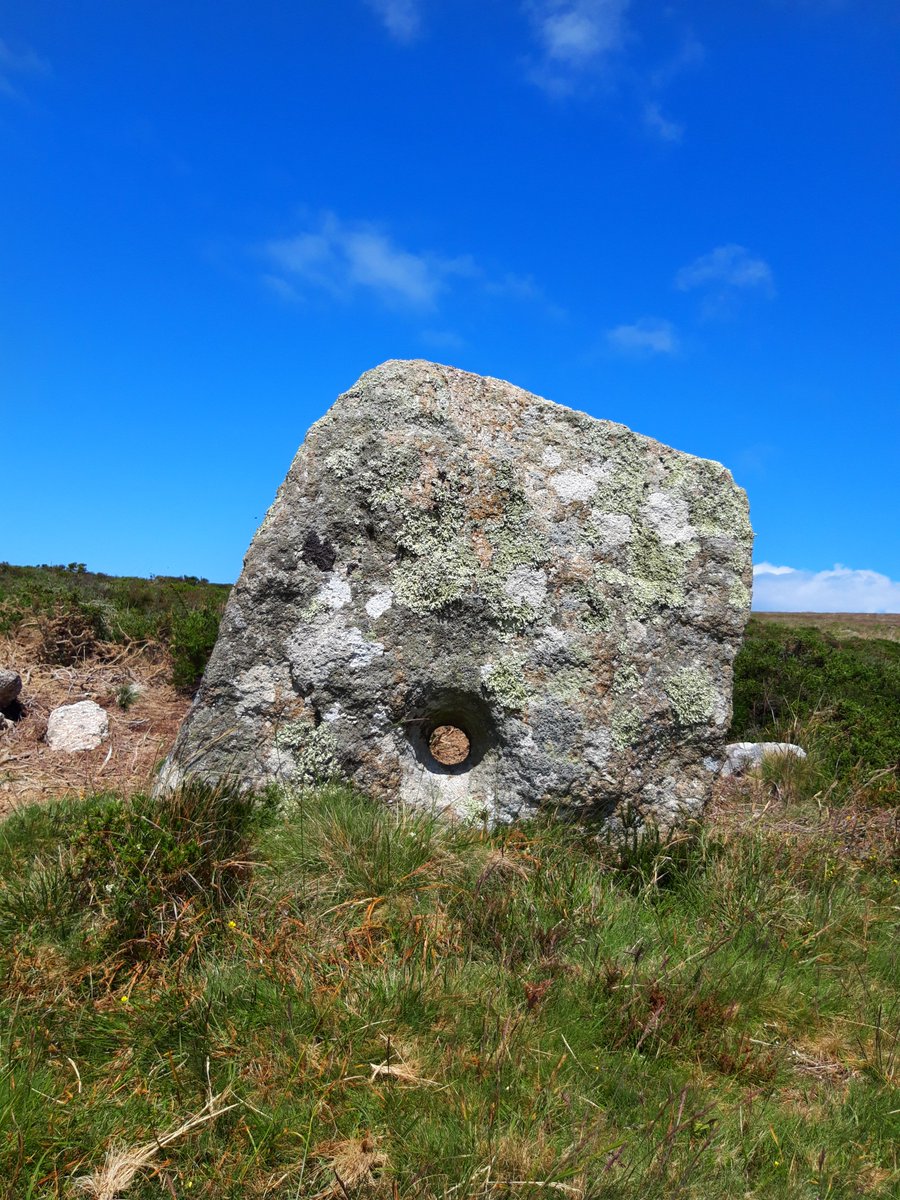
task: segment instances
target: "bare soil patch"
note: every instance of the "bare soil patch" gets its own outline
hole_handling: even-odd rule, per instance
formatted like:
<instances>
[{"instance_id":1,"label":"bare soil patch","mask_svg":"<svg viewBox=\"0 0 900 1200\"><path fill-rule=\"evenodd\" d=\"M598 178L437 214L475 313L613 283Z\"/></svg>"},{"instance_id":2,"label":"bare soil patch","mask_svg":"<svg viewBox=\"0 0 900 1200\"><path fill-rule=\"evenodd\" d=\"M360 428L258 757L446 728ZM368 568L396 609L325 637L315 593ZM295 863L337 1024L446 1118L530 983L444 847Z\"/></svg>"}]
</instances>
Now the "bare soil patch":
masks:
<instances>
[{"instance_id":1,"label":"bare soil patch","mask_svg":"<svg viewBox=\"0 0 900 1200\"><path fill-rule=\"evenodd\" d=\"M67 795L84 795L109 789L128 794L149 788L159 763L169 751L191 699L171 686L171 664L167 655L157 649L98 643L88 657L67 666L39 662L29 637L0 639L0 667L17 670L23 679L21 719L0 734L0 818L15 807ZM52 750L44 740L48 718L54 707L91 699L107 710L110 736L95 750L70 753Z\"/></svg>"}]
</instances>

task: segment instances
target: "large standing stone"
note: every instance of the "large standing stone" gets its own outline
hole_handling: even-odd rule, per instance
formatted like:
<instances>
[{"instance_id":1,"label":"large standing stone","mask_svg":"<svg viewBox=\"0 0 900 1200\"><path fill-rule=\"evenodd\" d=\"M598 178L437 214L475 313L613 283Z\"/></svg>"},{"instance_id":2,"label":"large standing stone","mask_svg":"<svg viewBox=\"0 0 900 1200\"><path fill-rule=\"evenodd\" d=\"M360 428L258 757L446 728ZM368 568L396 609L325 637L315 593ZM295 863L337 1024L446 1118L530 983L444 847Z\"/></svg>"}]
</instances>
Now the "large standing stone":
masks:
<instances>
[{"instance_id":1,"label":"large standing stone","mask_svg":"<svg viewBox=\"0 0 900 1200\"><path fill-rule=\"evenodd\" d=\"M751 534L746 497L722 465L680 453L623 427L556 405L503 382L420 361L389 362L367 373L312 427L250 548L230 600L205 678L160 781L172 787L187 773L306 785L338 772L372 794L503 820L533 813L541 803L561 804L602 819L621 817L625 806L664 825L702 809L730 721L732 666L749 608ZM464 731L470 747L464 762L440 762L435 747L452 745L446 726Z\"/></svg>"}]
</instances>

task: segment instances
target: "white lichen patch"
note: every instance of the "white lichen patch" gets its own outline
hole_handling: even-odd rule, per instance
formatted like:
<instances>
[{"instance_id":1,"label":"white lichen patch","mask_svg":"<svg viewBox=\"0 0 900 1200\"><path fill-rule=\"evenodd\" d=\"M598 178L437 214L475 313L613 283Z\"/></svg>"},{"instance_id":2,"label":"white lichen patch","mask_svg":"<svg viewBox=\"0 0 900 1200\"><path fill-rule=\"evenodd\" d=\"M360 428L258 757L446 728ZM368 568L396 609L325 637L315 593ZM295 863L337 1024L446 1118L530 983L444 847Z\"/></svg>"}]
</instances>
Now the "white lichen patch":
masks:
<instances>
[{"instance_id":1,"label":"white lichen patch","mask_svg":"<svg viewBox=\"0 0 900 1200\"><path fill-rule=\"evenodd\" d=\"M608 762L613 746L613 733L611 729L604 727L592 729L585 738L582 750L582 757L596 770L602 770Z\"/></svg>"},{"instance_id":2,"label":"white lichen patch","mask_svg":"<svg viewBox=\"0 0 900 1200\"><path fill-rule=\"evenodd\" d=\"M702 723L710 720L716 711L719 695L714 683L707 673L697 668L687 667L669 677L665 685L665 692L681 724L686 725Z\"/></svg>"},{"instance_id":3,"label":"white lichen patch","mask_svg":"<svg viewBox=\"0 0 900 1200\"><path fill-rule=\"evenodd\" d=\"M366 613L373 619L378 619L392 607L394 597L393 592L390 588L386 588L377 590L366 603L365 608Z\"/></svg>"},{"instance_id":4,"label":"white lichen patch","mask_svg":"<svg viewBox=\"0 0 900 1200\"><path fill-rule=\"evenodd\" d=\"M348 665L355 670L369 665L374 660L384 654L385 648L381 642L367 639L358 627L352 627L347 633L346 639L347 659Z\"/></svg>"},{"instance_id":5,"label":"white lichen patch","mask_svg":"<svg viewBox=\"0 0 900 1200\"><path fill-rule=\"evenodd\" d=\"M334 611L344 608L352 600L352 590L349 581L339 576L335 575L328 580L319 590L313 601L313 606L317 606L317 611L322 611L326 609Z\"/></svg>"},{"instance_id":6,"label":"white lichen patch","mask_svg":"<svg viewBox=\"0 0 900 1200\"><path fill-rule=\"evenodd\" d=\"M663 546L669 547L693 540L698 532L689 521L689 510L687 502L683 497L669 491L654 491L648 497L646 503L642 506L641 513L644 522L653 529Z\"/></svg>"},{"instance_id":7,"label":"white lichen patch","mask_svg":"<svg viewBox=\"0 0 900 1200\"><path fill-rule=\"evenodd\" d=\"M577 471L565 471L551 478L550 485L564 503L588 502L597 490L597 483L590 475Z\"/></svg>"},{"instance_id":8,"label":"white lichen patch","mask_svg":"<svg viewBox=\"0 0 900 1200\"><path fill-rule=\"evenodd\" d=\"M542 464L546 467L552 469L558 467L562 462L562 457L556 449L548 445L544 450L541 459Z\"/></svg>"},{"instance_id":9,"label":"white lichen patch","mask_svg":"<svg viewBox=\"0 0 900 1200\"><path fill-rule=\"evenodd\" d=\"M270 668L264 664L258 664L240 673L234 681L236 695L235 708L236 715L241 718L259 714L274 705L276 697L276 685Z\"/></svg>"},{"instance_id":10,"label":"white lichen patch","mask_svg":"<svg viewBox=\"0 0 900 1200\"><path fill-rule=\"evenodd\" d=\"M534 607L538 607L545 602L547 591L547 576L544 570L523 565L515 567L503 584L503 592L513 600Z\"/></svg>"},{"instance_id":11,"label":"white lichen patch","mask_svg":"<svg viewBox=\"0 0 900 1200\"><path fill-rule=\"evenodd\" d=\"M627 544L631 541L633 534L633 524L631 518L625 513L610 513L594 511L591 518L591 524L595 535L594 542L601 549L615 549Z\"/></svg>"}]
</instances>

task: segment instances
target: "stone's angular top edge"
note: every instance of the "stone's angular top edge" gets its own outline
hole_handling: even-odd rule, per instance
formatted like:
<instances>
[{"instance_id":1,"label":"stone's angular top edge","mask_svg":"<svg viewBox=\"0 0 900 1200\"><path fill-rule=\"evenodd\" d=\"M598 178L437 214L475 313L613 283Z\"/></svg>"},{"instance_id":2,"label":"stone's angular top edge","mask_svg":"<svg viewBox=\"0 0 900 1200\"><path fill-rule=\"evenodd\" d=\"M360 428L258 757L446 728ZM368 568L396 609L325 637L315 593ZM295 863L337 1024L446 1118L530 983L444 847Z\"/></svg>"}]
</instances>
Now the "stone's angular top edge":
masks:
<instances>
[{"instance_id":1,"label":"stone's angular top edge","mask_svg":"<svg viewBox=\"0 0 900 1200\"><path fill-rule=\"evenodd\" d=\"M363 373L354 384L339 396L332 408L345 398L353 398L369 384L388 379L397 379L423 371L433 371L462 380L469 380L479 384L489 384L519 395L529 401L557 411L562 415L569 414L612 430L625 432L651 446L658 446L661 450L700 463L708 463L724 471L735 487L739 488L730 469L717 459L713 459L671 446L650 435L639 432L621 422L595 416L583 410L557 402L499 377L478 374L464 369L426 359L389 359Z\"/></svg>"}]
</instances>

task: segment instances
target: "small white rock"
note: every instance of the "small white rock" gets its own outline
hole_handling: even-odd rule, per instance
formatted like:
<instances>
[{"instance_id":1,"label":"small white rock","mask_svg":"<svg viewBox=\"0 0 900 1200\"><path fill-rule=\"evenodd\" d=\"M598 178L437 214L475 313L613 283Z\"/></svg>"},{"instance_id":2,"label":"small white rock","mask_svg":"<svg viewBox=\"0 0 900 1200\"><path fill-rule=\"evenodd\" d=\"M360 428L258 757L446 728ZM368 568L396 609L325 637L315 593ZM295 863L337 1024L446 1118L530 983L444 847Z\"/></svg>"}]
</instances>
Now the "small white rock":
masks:
<instances>
[{"instance_id":1,"label":"small white rock","mask_svg":"<svg viewBox=\"0 0 900 1200\"><path fill-rule=\"evenodd\" d=\"M721 770L722 777L729 777L760 766L766 758L777 755L792 756L802 759L807 757L806 751L797 744L777 742L741 742L726 745L725 750L726 758Z\"/></svg>"},{"instance_id":2,"label":"small white rock","mask_svg":"<svg viewBox=\"0 0 900 1200\"><path fill-rule=\"evenodd\" d=\"M49 716L46 740L50 748L71 753L95 749L108 737L109 728L107 714L104 709L93 701L86 700L54 709Z\"/></svg>"}]
</instances>

